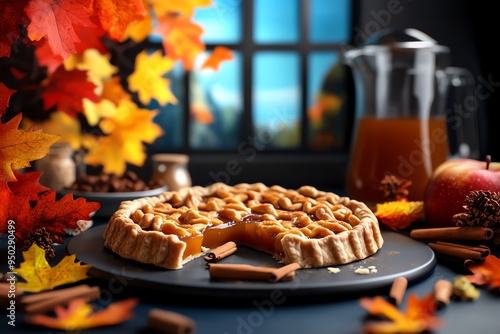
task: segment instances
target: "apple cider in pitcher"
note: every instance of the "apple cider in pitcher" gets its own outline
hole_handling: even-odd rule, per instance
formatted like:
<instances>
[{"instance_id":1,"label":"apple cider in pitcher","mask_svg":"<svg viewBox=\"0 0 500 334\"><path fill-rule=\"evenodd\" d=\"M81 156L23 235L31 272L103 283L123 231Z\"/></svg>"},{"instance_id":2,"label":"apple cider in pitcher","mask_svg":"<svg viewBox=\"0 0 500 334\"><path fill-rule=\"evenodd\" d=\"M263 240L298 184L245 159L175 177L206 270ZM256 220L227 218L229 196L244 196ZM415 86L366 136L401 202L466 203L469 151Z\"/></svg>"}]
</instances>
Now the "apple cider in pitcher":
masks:
<instances>
[{"instance_id":1,"label":"apple cider in pitcher","mask_svg":"<svg viewBox=\"0 0 500 334\"><path fill-rule=\"evenodd\" d=\"M390 119L366 117L358 120L355 140L347 172L346 189L349 197L371 204L384 202L383 194L379 187L383 177L390 174L413 181L409 189L409 200L422 200L426 185L434 169L448 158L448 144L445 118L433 118L426 120L418 118L396 118Z\"/></svg>"}]
</instances>

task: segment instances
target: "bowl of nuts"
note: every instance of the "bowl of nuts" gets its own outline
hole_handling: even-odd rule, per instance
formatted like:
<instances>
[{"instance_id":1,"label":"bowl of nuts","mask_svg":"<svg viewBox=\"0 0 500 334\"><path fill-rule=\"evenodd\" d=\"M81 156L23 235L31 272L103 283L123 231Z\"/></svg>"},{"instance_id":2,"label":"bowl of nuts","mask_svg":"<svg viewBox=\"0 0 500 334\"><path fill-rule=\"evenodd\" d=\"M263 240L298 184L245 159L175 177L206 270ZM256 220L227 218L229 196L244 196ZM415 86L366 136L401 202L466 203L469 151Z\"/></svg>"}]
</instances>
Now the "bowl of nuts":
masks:
<instances>
[{"instance_id":1,"label":"bowl of nuts","mask_svg":"<svg viewBox=\"0 0 500 334\"><path fill-rule=\"evenodd\" d=\"M123 176L119 176L112 174L88 175L85 174L78 177L76 181L70 186L58 192L62 196L71 193L74 198L85 198L87 202L98 202L102 206L94 213L93 217L103 219L109 218L119 209L121 202L139 198L157 196L166 191L168 187L157 184L149 184L140 179L134 172L126 172Z\"/></svg>"}]
</instances>

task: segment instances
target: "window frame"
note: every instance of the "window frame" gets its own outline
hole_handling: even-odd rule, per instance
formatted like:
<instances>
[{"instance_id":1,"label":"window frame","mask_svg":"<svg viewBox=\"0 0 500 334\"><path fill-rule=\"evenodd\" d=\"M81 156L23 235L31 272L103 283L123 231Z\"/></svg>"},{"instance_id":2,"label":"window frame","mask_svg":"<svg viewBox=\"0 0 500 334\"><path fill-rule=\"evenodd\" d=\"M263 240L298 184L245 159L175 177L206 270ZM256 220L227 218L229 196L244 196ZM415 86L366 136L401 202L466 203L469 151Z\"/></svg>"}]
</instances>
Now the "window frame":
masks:
<instances>
[{"instance_id":1,"label":"window frame","mask_svg":"<svg viewBox=\"0 0 500 334\"><path fill-rule=\"evenodd\" d=\"M308 68L308 55L315 51L341 51L342 43L310 43L309 38L309 24L310 4L309 0L299 0L299 12L301 24L298 43L256 44L253 39L254 1L241 1L242 37L240 43L206 43L206 50L210 51L221 45L240 52L242 61L242 111L241 134L242 142L238 144L246 149L233 151L212 149L194 149L189 146L190 117L185 113L182 122L182 148L170 152L187 154L190 158L188 167L194 184L203 186L219 181L231 184L243 182L262 182L269 185L274 184L291 187L307 184L328 189L343 188L347 165L351 131L348 131L346 149L341 151L312 151L307 146L308 134L307 110L308 82L307 78ZM301 106L301 113L300 146L295 149L276 149L268 148L261 150L250 143L255 138L252 115L253 59L255 53L262 51L296 51L300 58ZM190 110L190 73L185 71L182 81L184 96L180 102L182 110ZM351 1L351 27L356 27L359 10L359 0ZM347 98L350 119L347 125L352 130L353 98ZM353 97L352 79L346 75L347 97ZM151 48L159 47L161 43L151 42ZM156 148L151 154L163 152Z\"/></svg>"}]
</instances>

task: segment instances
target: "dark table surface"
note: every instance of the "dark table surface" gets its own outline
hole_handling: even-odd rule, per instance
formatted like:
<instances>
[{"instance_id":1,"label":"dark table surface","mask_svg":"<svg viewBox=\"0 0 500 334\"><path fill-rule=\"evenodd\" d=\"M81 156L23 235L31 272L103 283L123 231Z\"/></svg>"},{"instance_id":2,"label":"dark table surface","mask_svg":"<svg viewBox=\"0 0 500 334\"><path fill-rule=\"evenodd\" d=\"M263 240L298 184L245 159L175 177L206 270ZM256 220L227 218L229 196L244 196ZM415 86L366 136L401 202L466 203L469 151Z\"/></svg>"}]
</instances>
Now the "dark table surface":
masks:
<instances>
[{"instance_id":1,"label":"dark table surface","mask_svg":"<svg viewBox=\"0 0 500 334\"><path fill-rule=\"evenodd\" d=\"M154 285L136 285L126 280L92 277L78 283L101 286L101 297L93 303L96 309L103 308L113 302L127 298L139 298L139 303L134 309L134 318L118 325L87 330L84 333L149 333L146 320L150 309L157 308L180 313L193 319L196 324L196 333L244 334L257 333L362 333L363 324L367 321L367 312L359 303L360 297L381 295L386 299L390 287L380 287L372 291L349 292L348 294L336 293L315 294L311 296L282 295L278 300L271 296L243 297L234 298L230 296L191 295L156 289ZM480 297L474 301L453 301L445 308L437 312L443 324L432 333L450 334L470 333L495 334L500 333L500 293L480 286ZM436 266L422 277L411 281L401 307L405 310L409 293L421 297L432 292L435 282L440 279L452 281L458 275L467 273L459 266L438 257ZM8 324L5 307L0 322L0 333L66 333L65 331L49 329L26 324L21 311L16 311L15 327ZM0 238L0 269L3 273L7 272L7 239L5 235ZM59 262L66 252L66 246L72 237L65 237L63 245L56 246L56 257L49 263L53 266ZM492 245L492 253L499 256L499 249ZM20 251L16 258L19 263L23 260ZM94 228L106 222L95 221ZM103 246L97 239L95 248ZM398 232L407 236L410 230ZM412 227L421 227L419 223Z\"/></svg>"}]
</instances>

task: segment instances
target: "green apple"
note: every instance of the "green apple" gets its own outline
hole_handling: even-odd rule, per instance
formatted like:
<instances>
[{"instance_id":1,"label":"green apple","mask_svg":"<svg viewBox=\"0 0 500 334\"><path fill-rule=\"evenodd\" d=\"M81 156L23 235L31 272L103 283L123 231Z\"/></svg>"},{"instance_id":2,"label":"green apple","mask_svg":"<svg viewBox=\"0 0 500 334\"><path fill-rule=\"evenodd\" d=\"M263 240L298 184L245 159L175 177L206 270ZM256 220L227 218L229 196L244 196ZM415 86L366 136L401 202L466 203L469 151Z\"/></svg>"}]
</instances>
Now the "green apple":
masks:
<instances>
[{"instance_id":1,"label":"green apple","mask_svg":"<svg viewBox=\"0 0 500 334\"><path fill-rule=\"evenodd\" d=\"M425 218L430 227L441 227L456 226L452 219L453 215L465 211L464 206L466 197L471 191L480 190L496 192L500 192L500 162L491 163L491 157L487 156L486 161L482 161L471 159L455 159L449 160L443 163L436 168L428 182L424 195L424 200Z\"/></svg>"}]
</instances>

